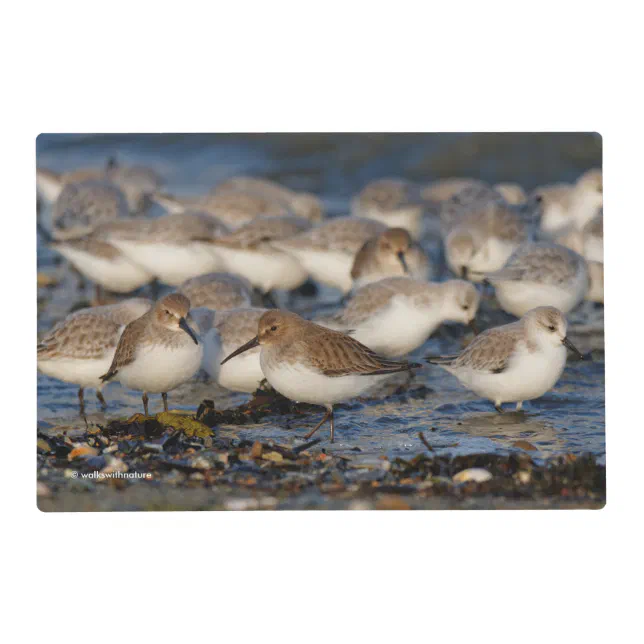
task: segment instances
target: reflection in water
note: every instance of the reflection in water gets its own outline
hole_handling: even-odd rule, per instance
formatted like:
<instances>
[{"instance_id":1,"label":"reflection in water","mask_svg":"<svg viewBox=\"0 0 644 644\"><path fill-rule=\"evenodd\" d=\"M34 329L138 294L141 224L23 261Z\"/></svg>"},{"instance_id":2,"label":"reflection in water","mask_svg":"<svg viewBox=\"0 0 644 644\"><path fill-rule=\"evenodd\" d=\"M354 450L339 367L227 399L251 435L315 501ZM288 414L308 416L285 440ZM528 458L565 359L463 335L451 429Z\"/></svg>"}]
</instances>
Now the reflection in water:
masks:
<instances>
[{"instance_id":1,"label":"reflection in water","mask_svg":"<svg viewBox=\"0 0 644 644\"><path fill-rule=\"evenodd\" d=\"M112 154L124 163L151 165L167 178L165 189L178 194L204 192L220 181L236 174L263 175L295 188L320 194L329 215L347 215L351 197L371 179L386 176L403 176L420 181L453 175L477 176L490 182L516 181L529 190L540 184L574 180L584 169L601 164L601 143L592 135L452 135L240 136L201 136L64 135L38 137L38 164L59 171L101 164ZM396 389L406 381L391 381L387 398L376 396L339 406L336 416L336 444L323 447L366 461L377 461L381 455L410 457L424 450L417 436L421 430L437 454L506 451L518 440L526 440L538 447L537 458L564 451L605 453L604 422L603 308L584 304L571 315L571 336L582 352L593 351L594 362L570 362L555 390L526 406L526 414L497 414L490 403L461 387L457 380L442 370L425 364L407 389L397 394ZM39 239L38 265L60 281L54 288L39 290L39 332L43 332L75 306L91 298L91 285L82 283ZM78 416L77 387L38 374L38 420L46 424L85 428ZM324 411L317 413L271 418L258 425L217 428L222 435L296 442L317 423ZM170 393L170 406L194 410L203 398L213 399L217 408L235 407L249 398L198 380ZM100 424L141 411L140 395L113 383L106 388L108 411L103 415L88 391L88 422ZM419 362L424 355L457 352L462 346L465 330L456 326L442 329L411 357ZM316 300L297 295L291 307L312 314L324 303L337 302L338 292L322 287ZM509 321L487 295L479 318L483 328ZM429 235L422 243L436 265L442 252L437 237ZM160 397L151 395L151 411L162 410ZM150 215L163 213L155 205Z\"/></svg>"}]
</instances>

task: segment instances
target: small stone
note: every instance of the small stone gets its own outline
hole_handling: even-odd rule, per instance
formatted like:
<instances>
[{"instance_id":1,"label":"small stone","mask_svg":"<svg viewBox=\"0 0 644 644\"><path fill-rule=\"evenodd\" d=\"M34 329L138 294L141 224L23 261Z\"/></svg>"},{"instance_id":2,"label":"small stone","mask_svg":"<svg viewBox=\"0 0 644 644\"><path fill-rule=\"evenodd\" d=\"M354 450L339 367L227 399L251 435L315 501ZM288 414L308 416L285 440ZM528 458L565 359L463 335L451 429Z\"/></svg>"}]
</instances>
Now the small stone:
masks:
<instances>
[{"instance_id":1,"label":"small stone","mask_svg":"<svg viewBox=\"0 0 644 644\"><path fill-rule=\"evenodd\" d=\"M411 508L410 504L399 496L393 495L387 495L380 498L376 503L375 509L380 510L410 510Z\"/></svg>"},{"instance_id":2,"label":"small stone","mask_svg":"<svg viewBox=\"0 0 644 644\"><path fill-rule=\"evenodd\" d=\"M195 468L203 470L211 469L211 464L209 460L202 456L198 456L192 460L191 465Z\"/></svg>"},{"instance_id":3,"label":"small stone","mask_svg":"<svg viewBox=\"0 0 644 644\"><path fill-rule=\"evenodd\" d=\"M281 462L284 460L283 456L279 452L273 451L272 452L268 452L262 455L264 460L269 460L275 462Z\"/></svg>"},{"instance_id":4,"label":"small stone","mask_svg":"<svg viewBox=\"0 0 644 644\"><path fill-rule=\"evenodd\" d=\"M86 459L97 456L99 454L98 450L94 448L87 445L79 445L72 450L68 455L68 460L71 461L77 459Z\"/></svg>"},{"instance_id":5,"label":"small stone","mask_svg":"<svg viewBox=\"0 0 644 644\"><path fill-rule=\"evenodd\" d=\"M520 483L525 484L529 483L531 479L531 474L529 471L523 470L519 470L521 471L517 472L516 476Z\"/></svg>"},{"instance_id":6,"label":"small stone","mask_svg":"<svg viewBox=\"0 0 644 644\"><path fill-rule=\"evenodd\" d=\"M38 288L54 286L57 282L56 278L46 273L38 272L37 275L37 284Z\"/></svg>"},{"instance_id":7,"label":"small stone","mask_svg":"<svg viewBox=\"0 0 644 644\"><path fill-rule=\"evenodd\" d=\"M486 482L493 478L493 475L487 470L480 468L469 468L462 471L453 476L454 483L462 483L472 481L479 483Z\"/></svg>"},{"instance_id":8,"label":"small stone","mask_svg":"<svg viewBox=\"0 0 644 644\"><path fill-rule=\"evenodd\" d=\"M263 447L260 441L255 441L251 449L251 457L254 458L261 458L262 454Z\"/></svg>"},{"instance_id":9,"label":"small stone","mask_svg":"<svg viewBox=\"0 0 644 644\"><path fill-rule=\"evenodd\" d=\"M514 447L525 450L530 451L536 451L538 448L534 445L528 441L524 440L517 440L511 445Z\"/></svg>"}]
</instances>

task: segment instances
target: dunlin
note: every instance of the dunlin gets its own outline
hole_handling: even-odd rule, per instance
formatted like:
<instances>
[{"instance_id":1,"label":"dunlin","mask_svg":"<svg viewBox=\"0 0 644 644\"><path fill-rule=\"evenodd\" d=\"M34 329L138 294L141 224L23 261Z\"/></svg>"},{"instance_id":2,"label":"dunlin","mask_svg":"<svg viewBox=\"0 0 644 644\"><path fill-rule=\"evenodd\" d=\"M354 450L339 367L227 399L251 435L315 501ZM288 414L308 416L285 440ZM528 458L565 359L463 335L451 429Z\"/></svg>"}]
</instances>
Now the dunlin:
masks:
<instances>
[{"instance_id":1,"label":"dunlin","mask_svg":"<svg viewBox=\"0 0 644 644\"><path fill-rule=\"evenodd\" d=\"M280 249L279 241L311 228L310 223L304 218L292 217L258 218L227 235L220 236L214 243L215 252L221 257L227 271L245 278L255 287L267 294L276 289L291 290L297 288L307 280L308 273L296 258Z\"/></svg>"},{"instance_id":2,"label":"dunlin","mask_svg":"<svg viewBox=\"0 0 644 644\"><path fill-rule=\"evenodd\" d=\"M127 201L122 191L114 185L107 182L92 180L66 184L52 207L50 224L51 236L56 240L64 240L81 237L90 233L98 226L129 215Z\"/></svg>"},{"instance_id":3,"label":"dunlin","mask_svg":"<svg viewBox=\"0 0 644 644\"><path fill-rule=\"evenodd\" d=\"M556 235L574 228L581 230L598 212L603 205L603 184L602 171L598 169L593 169L586 172L579 177L575 184L568 184L562 183L538 187L533 193L542 197L544 206L544 210L541 219L541 229L551 235Z\"/></svg>"},{"instance_id":4,"label":"dunlin","mask_svg":"<svg viewBox=\"0 0 644 644\"><path fill-rule=\"evenodd\" d=\"M369 219L353 217L340 217L328 221L312 229L273 244L295 257L309 274L317 281L340 290L344 293L348 293L354 284L351 274L356 254L368 240L385 231L387 227L382 223Z\"/></svg>"},{"instance_id":5,"label":"dunlin","mask_svg":"<svg viewBox=\"0 0 644 644\"><path fill-rule=\"evenodd\" d=\"M129 293L154 280L154 274L137 263L132 261L117 248L104 240L101 236L100 229L83 238L51 243L50 247L63 256L74 266L79 273L99 287L115 293Z\"/></svg>"},{"instance_id":6,"label":"dunlin","mask_svg":"<svg viewBox=\"0 0 644 644\"><path fill-rule=\"evenodd\" d=\"M439 365L458 378L462 384L480 396L492 401L497 411L502 412L502 403L515 402L517 411L521 409L524 401L540 397L554 386L565 367L568 349L583 357L567 337L567 323L563 314L555 307L538 307L528 312L517 322L490 329L477 336L459 355L436 358L427 358L428 362Z\"/></svg>"},{"instance_id":7,"label":"dunlin","mask_svg":"<svg viewBox=\"0 0 644 644\"><path fill-rule=\"evenodd\" d=\"M365 242L355 257L351 271L354 289L386 277L404 275L423 280L431 279L431 266L429 258L418 243L414 242L409 232L403 228L391 228Z\"/></svg>"},{"instance_id":8,"label":"dunlin","mask_svg":"<svg viewBox=\"0 0 644 644\"><path fill-rule=\"evenodd\" d=\"M239 308L247 308L251 306L252 298L252 287L247 281L237 276L226 273L208 273L188 280L180 286L179 291L185 295L190 300L192 308L204 307L220 311Z\"/></svg>"},{"instance_id":9,"label":"dunlin","mask_svg":"<svg viewBox=\"0 0 644 644\"><path fill-rule=\"evenodd\" d=\"M257 346L261 346L260 361L262 371L267 380L276 390L292 400L324 406L328 412L305 438L309 438L329 419L331 428L330 441L334 442L334 424L333 405L363 393L389 374L410 370L418 365L388 359L381 356L348 335L321 327L290 312L271 310L263 314L259 321L257 335L229 355L221 364L225 364L231 359Z\"/></svg>"},{"instance_id":10,"label":"dunlin","mask_svg":"<svg viewBox=\"0 0 644 644\"><path fill-rule=\"evenodd\" d=\"M228 193L246 194L261 197L272 203L284 205L294 215L308 220L312 222L319 222L323 219L324 211L321 201L317 196L309 193L294 191L278 183L262 178L238 176L227 180L217 185L212 192L218 195Z\"/></svg>"},{"instance_id":11,"label":"dunlin","mask_svg":"<svg viewBox=\"0 0 644 644\"><path fill-rule=\"evenodd\" d=\"M148 393L162 393L164 411L168 410L167 393L190 379L200 368L203 352L203 348L189 322L190 301L183 294L173 293L160 299L150 311L127 325L119 341L110 369L100 378L104 382L115 379L128 388L143 391L142 398L145 415L148 416Z\"/></svg>"},{"instance_id":12,"label":"dunlin","mask_svg":"<svg viewBox=\"0 0 644 644\"><path fill-rule=\"evenodd\" d=\"M466 188L479 187L484 187L488 185L484 182L473 178L462 178L452 177L437 180L425 186L421 189L421 196L428 202L440 203L451 198L459 192Z\"/></svg>"},{"instance_id":13,"label":"dunlin","mask_svg":"<svg viewBox=\"0 0 644 644\"><path fill-rule=\"evenodd\" d=\"M414 239L420 238L422 232L423 216L426 205L420 194L420 189L411 182L401 179L380 179L367 185L351 202L351 215L358 217L363 217L381 222L392 228L402 228L408 231Z\"/></svg>"},{"instance_id":14,"label":"dunlin","mask_svg":"<svg viewBox=\"0 0 644 644\"><path fill-rule=\"evenodd\" d=\"M199 328L204 348L202 367L217 384L232 391L252 393L256 390L264 377L260 364L260 347L250 349L236 359L221 365L222 360L238 347L247 343L257 335L259 320L268 309L258 308L247 308L222 311L205 308L194 308L191 313Z\"/></svg>"},{"instance_id":15,"label":"dunlin","mask_svg":"<svg viewBox=\"0 0 644 644\"><path fill-rule=\"evenodd\" d=\"M101 228L101 233L105 240L117 248L132 261L138 264L158 278L161 282L175 287L190 278L223 268L223 263L218 257L213 245L214 240L219 236L228 232L226 227L215 219L203 213L197 212L188 212L181 214L155 218L122 220Z\"/></svg>"},{"instance_id":16,"label":"dunlin","mask_svg":"<svg viewBox=\"0 0 644 644\"><path fill-rule=\"evenodd\" d=\"M95 388L97 397L103 406L107 405L102 394L103 383L100 377L111 365L119 339L126 325L140 317L150 310L152 303L144 298L133 298L116 304L79 310L69 315L55 326L39 343L37 348L38 370L49 376L79 386L78 396L81 414L84 414L84 388Z\"/></svg>"},{"instance_id":17,"label":"dunlin","mask_svg":"<svg viewBox=\"0 0 644 644\"><path fill-rule=\"evenodd\" d=\"M385 357L401 357L421 346L440 325L446 322L456 322L473 326L480 300L479 293L471 283L460 280L452 280L441 283L434 283L403 277L391 277L369 284L357 290L340 313L318 320L319 324L339 331L350 332L352 337Z\"/></svg>"},{"instance_id":18,"label":"dunlin","mask_svg":"<svg viewBox=\"0 0 644 644\"><path fill-rule=\"evenodd\" d=\"M494 286L497 300L505 311L518 317L539 306L552 306L565 313L571 312L584 298L590 286L586 259L566 247L548 242L529 242L520 246L512 255L502 269L485 275L486 280Z\"/></svg>"}]
</instances>

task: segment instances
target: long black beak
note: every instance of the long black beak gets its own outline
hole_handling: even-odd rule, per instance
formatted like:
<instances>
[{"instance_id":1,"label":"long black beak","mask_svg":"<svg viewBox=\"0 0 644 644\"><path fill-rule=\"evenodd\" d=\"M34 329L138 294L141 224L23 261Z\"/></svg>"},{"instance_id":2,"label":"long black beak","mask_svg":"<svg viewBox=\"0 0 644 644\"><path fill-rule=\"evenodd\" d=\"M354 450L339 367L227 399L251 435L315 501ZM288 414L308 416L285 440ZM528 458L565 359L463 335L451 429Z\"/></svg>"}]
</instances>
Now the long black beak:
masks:
<instances>
[{"instance_id":1,"label":"long black beak","mask_svg":"<svg viewBox=\"0 0 644 644\"><path fill-rule=\"evenodd\" d=\"M256 335L254 338L234 351L220 363L222 365L234 357L242 353L255 347L259 346L259 340Z\"/></svg>"},{"instance_id":2,"label":"long black beak","mask_svg":"<svg viewBox=\"0 0 644 644\"><path fill-rule=\"evenodd\" d=\"M563 337L565 338L561 341L565 346L579 357L579 359L583 360L584 358L583 354L577 349L567 337Z\"/></svg>"},{"instance_id":3,"label":"long black beak","mask_svg":"<svg viewBox=\"0 0 644 644\"><path fill-rule=\"evenodd\" d=\"M479 334L479 330L477 325L475 319L472 319L469 323L468 325L475 335L477 335Z\"/></svg>"},{"instance_id":4,"label":"long black beak","mask_svg":"<svg viewBox=\"0 0 644 644\"><path fill-rule=\"evenodd\" d=\"M409 269L406 260L405 255L403 251L398 251L397 256L399 260L403 267L405 273L409 273Z\"/></svg>"},{"instance_id":5,"label":"long black beak","mask_svg":"<svg viewBox=\"0 0 644 644\"><path fill-rule=\"evenodd\" d=\"M179 321L179 327L183 330L191 337L195 344L198 344L198 340L192 329L191 329L186 320L182 317Z\"/></svg>"}]
</instances>

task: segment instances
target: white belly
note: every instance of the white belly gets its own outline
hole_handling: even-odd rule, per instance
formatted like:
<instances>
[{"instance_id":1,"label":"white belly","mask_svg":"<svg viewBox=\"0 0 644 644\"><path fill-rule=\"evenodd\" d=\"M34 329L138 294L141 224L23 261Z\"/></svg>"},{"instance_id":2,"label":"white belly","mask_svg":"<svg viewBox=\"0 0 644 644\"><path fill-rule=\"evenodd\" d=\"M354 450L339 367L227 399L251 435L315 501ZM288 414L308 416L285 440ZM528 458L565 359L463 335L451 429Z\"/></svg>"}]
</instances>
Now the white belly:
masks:
<instances>
[{"instance_id":1,"label":"white belly","mask_svg":"<svg viewBox=\"0 0 644 644\"><path fill-rule=\"evenodd\" d=\"M578 305L584 298L588 289L588 279L585 271L580 271L579 277L565 289L558 286L531 282L513 281L495 283L495 293L500 306L507 312L518 317L522 316L531 309L541 306L554 306L564 313L568 313Z\"/></svg>"},{"instance_id":2,"label":"white belly","mask_svg":"<svg viewBox=\"0 0 644 644\"><path fill-rule=\"evenodd\" d=\"M383 310L361 324L354 328L353 337L376 352L387 357L401 357L420 347L442 322L438 310L415 306L409 299L401 296L395 296Z\"/></svg>"},{"instance_id":3,"label":"white belly","mask_svg":"<svg viewBox=\"0 0 644 644\"><path fill-rule=\"evenodd\" d=\"M350 254L337 251L322 251L303 249L297 249L290 252L295 256L310 275L318 282L340 290L344 293L348 293L352 287L351 271L353 264L354 257Z\"/></svg>"},{"instance_id":4,"label":"white belly","mask_svg":"<svg viewBox=\"0 0 644 644\"><path fill-rule=\"evenodd\" d=\"M202 367L217 384L229 390L251 393L255 391L264 376L260 364L260 348L258 347L245 352L223 365L220 364L222 360L235 350L237 346L222 345L219 334L216 329L211 329L204 339L204 353L202 363Z\"/></svg>"},{"instance_id":5,"label":"white belly","mask_svg":"<svg viewBox=\"0 0 644 644\"><path fill-rule=\"evenodd\" d=\"M519 245L515 243L501 240L493 236L487 240L483 246L472 259L469 265L469 269L478 275L472 276L471 281L482 281L483 275L497 270L503 267L506 263L510 256Z\"/></svg>"},{"instance_id":6,"label":"white belly","mask_svg":"<svg viewBox=\"0 0 644 644\"><path fill-rule=\"evenodd\" d=\"M62 246L57 249L80 273L93 282L110 291L121 293L129 293L148 283L153 279L153 275L143 267L131 261L125 256L109 259L99 257L80 250Z\"/></svg>"},{"instance_id":7,"label":"white belly","mask_svg":"<svg viewBox=\"0 0 644 644\"><path fill-rule=\"evenodd\" d=\"M333 378L319 374L298 365L290 365L283 363L273 367L265 358L264 349L260 355L260 363L264 374L269 383L279 392L288 398L295 401L321 405L334 404L360 395L373 386L379 380L387 376L345 376Z\"/></svg>"},{"instance_id":8,"label":"white belly","mask_svg":"<svg viewBox=\"0 0 644 644\"><path fill-rule=\"evenodd\" d=\"M276 289L291 290L298 287L306 281L308 273L296 258L282 251L271 248L264 252L218 247L217 251L221 257L228 271L246 278L251 284L263 292L267 292Z\"/></svg>"},{"instance_id":9,"label":"white belly","mask_svg":"<svg viewBox=\"0 0 644 644\"><path fill-rule=\"evenodd\" d=\"M551 203L546 209L541 217L540 226L541 230L550 235L554 236L568 229L573 225L573 221L567 209L562 205L558 203Z\"/></svg>"},{"instance_id":10,"label":"white belly","mask_svg":"<svg viewBox=\"0 0 644 644\"><path fill-rule=\"evenodd\" d=\"M479 395L496 403L515 402L535 399L543 395L555 385L564 369L566 361L566 350L564 345L549 352L536 352L532 354L522 354L514 358L508 369L500 374L483 374L469 370L463 370L455 374L464 385Z\"/></svg>"},{"instance_id":11,"label":"white belly","mask_svg":"<svg viewBox=\"0 0 644 644\"><path fill-rule=\"evenodd\" d=\"M133 261L139 263L162 282L172 286L177 286L186 280L221 268L221 263L209 249L207 244L198 242L185 245L178 245L163 243L144 243L120 240L110 241Z\"/></svg>"},{"instance_id":12,"label":"white belly","mask_svg":"<svg viewBox=\"0 0 644 644\"><path fill-rule=\"evenodd\" d=\"M132 389L153 393L168 392L192 378L200 367L203 353L203 346L201 342L197 345L191 342L175 349L156 346L140 350L137 354L134 362L120 369L114 378L120 381L123 385Z\"/></svg>"},{"instance_id":13,"label":"white belly","mask_svg":"<svg viewBox=\"0 0 644 644\"><path fill-rule=\"evenodd\" d=\"M40 360L38 362L38 370L48 376L86 388L95 388L100 391L104 385L99 377L103 375L108 371L112 361L115 349L100 359L84 359L86 360L65 358Z\"/></svg>"}]
</instances>

